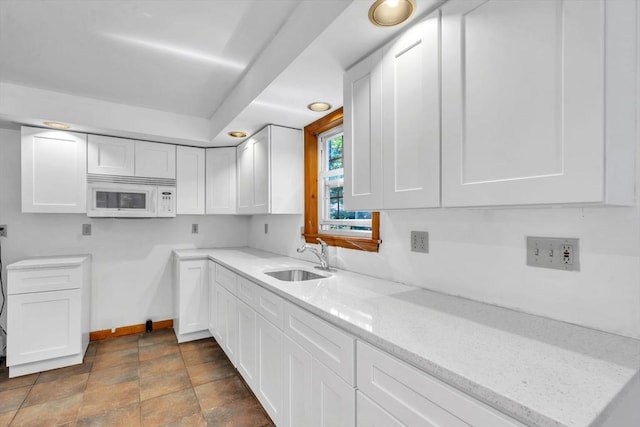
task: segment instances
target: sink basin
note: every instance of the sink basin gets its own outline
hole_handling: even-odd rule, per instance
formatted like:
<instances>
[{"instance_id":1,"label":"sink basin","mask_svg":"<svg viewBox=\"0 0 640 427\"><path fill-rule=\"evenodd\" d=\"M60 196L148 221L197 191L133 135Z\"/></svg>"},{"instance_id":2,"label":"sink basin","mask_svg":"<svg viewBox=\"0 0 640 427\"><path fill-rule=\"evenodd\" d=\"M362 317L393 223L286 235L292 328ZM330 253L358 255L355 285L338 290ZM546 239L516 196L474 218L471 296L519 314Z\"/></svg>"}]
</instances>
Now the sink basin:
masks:
<instances>
[{"instance_id":1,"label":"sink basin","mask_svg":"<svg viewBox=\"0 0 640 427\"><path fill-rule=\"evenodd\" d=\"M299 269L286 269L288 270L283 270L266 272L264 273L275 278L282 281L299 281L314 280L326 278L329 276L320 275L310 271Z\"/></svg>"}]
</instances>

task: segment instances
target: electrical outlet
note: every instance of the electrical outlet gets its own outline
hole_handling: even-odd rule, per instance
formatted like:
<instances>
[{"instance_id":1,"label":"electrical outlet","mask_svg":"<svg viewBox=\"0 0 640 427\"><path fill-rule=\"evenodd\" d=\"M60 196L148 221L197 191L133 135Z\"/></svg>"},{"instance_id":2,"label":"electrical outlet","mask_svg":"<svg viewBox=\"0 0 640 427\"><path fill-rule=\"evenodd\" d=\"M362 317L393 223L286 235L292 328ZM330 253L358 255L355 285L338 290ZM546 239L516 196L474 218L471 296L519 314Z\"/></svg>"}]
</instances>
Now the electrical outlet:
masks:
<instances>
[{"instance_id":1,"label":"electrical outlet","mask_svg":"<svg viewBox=\"0 0 640 427\"><path fill-rule=\"evenodd\" d=\"M92 233L92 228L91 224L82 224L82 235L85 236L90 236Z\"/></svg>"},{"instance_id":2,"label":"electrical outlet","mask_svg":"<svg viewBox=\"0 0 640 427\"><path fill-rule=\"evenodd\" d=\"M0 225L0 237L7 237L7 225Z\"/></svg>"},{"instance_id":3,"label":"electrical outlet","mask_svg":"<svg viewBox=\"0 0 640 427\"><path fill-rule=\"evenodd\" d=\"M199 230L199 228L198 224L192 224L191 230L192 234L198 234Z\"/></svg>"},{"instance_id":4,"label":"electrical outlet","mask_svg":"<svg viewBox=\"0 0 640 427\"><path fill-rule=\"evenodd\" d=\"M537 267L556 269L571 271L579 271L579 239L570 238L527 237L527 265Z\"/></svg>"},{"instance_id":5,"label":"electrical outlet","mask_svg":"<svg viewBox=\"0 0 640 427\"><path fill-rule=\"evenodd\" d=\"M428 244L428 232L418 231L411 231L411 251L416 252L428 253L429 249Z\"/></svg>"},{"instance_id":6,"label":"electrical outlet","mask_svg":"<svg viewBox=\"0 0 640 427\"><path fill-rule=\"evenodd\" d=\"M267 234L268 234L268 223L265 223L264 226L264 233Z\"/></svg>"}]
</instances>

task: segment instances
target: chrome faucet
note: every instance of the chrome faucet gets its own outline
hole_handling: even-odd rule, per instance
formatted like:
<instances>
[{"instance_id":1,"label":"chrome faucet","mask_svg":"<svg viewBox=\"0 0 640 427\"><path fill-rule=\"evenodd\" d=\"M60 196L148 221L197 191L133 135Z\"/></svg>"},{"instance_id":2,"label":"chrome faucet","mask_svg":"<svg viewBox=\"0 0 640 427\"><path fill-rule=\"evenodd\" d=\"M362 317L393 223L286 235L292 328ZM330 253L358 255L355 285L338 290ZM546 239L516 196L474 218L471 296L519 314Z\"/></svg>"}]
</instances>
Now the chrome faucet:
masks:
<instances>
[{"instance_id":1,"label":"chrome faucet","mask_svg":"<svg viewBox=\"0 0 640 427\"><path fill-rule=\"evenodd\" d=\"M319 260L320 264L319 268L326 271L330 270L328 259L328 247L329 245L320 238L315 239L320 243L321 247L320 251L316 248L305 243L299 248L297 248L297 253L302 253L307 250L308 250L315 254Z\"/></svg>"}]
</instances>

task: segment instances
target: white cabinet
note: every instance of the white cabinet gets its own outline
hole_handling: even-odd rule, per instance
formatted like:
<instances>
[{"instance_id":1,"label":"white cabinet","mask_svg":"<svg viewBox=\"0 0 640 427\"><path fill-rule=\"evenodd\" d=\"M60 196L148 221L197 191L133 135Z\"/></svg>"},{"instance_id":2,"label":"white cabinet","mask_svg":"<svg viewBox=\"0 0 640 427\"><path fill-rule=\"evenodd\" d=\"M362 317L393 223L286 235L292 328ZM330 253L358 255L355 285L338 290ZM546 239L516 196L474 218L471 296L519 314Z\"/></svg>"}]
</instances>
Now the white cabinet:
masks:
<instances>
[{"instance_id":1,"label":"white cabinet","mask_svg":"<svg viewBox=\"0 0 640 427\"><path fill-rule=\"evenodd\" d=\"M174 320L174 328L179 343L203 338L210 336L209 330L209 305L208 266L206 260L177 261L175 268L177 275L175 286L175 294L176 316Z\"/></svg>"},{"instance_id":2,"label":"white cabinet","mask_svg":"<svg viewBox=\"0 0 640 427\"><path fill-rule=\"evenodd\" d=\"M472 206L582 203L633 204L633 188L635 85L635 1L546 1L526 0L515 2L491 0L487 1L452 1L443 6L442 27L442 199L444 206Z\"/></svg>"},{"instance_id":3,"label":"white cabinet","mask_svg":"<svg viewBox=\"0 0 640 427\"><path fill-rule=\"evenodd\" d=\"M22 127L21 155L22 212L59 213L86 213L86 175L87 171L86 156L87 150L86 135L64 131L56 131L27 127Z\"/></svg>"},{"instance_id":4,"label":"white cabinet","mask_svg":"<svg viewBox=\"0 0 640 427\"><path fill-rule=\"evenodd\" d=\"M258 367L257 371L258 375L256 387L256 395L269 415L276 425L280 424L283 411L283 390L284 386L283 381L283 332L260 315L256 313L256 335L257 359Z\"/></svg>"},{"instance_id":5,"label":"white cabinet","mask_svg":"<svg viewBox=\"0 0 640 427\"><path fill-rule=\"evenodd\" d=\"M522 424L425 373L365 343L358 341L357 348L357 378L358 390L378 405L380 410L385 412L388 418L399 421L375 425L409 425L467 427L471 426L486 427L522 427ZM372 425L365 422L370 413L357 420L359 425Z\"/></svg>"},{"instance_id":6,"label":"white cabinet","mask_svg":"<svg viewBox=\"0 0 640 427\"><path fill-rule=\"evenodd\" d=\"M205 149L194 147L177 146L176 174L177 188L177 214L205 214Z\"/></svg>"},{"instance_id":7,"label":"white cabinet","mask_svg":"<svg viewBox=\"0 0 640 427\"><path fill-rule=\"evenodd\" d=\"M356 417L357 421L356 425L359 427L403 427L405 425L394 417L381 407L358 390L356 393L356 406L357 410Z\"/></svg>"},{"instance_id":8,"label":"white cabinet","mask_svg":"<svg viewBox=\"0 0 640 427\"><path fill-rule=\"evenodd\" d=\"M20 261L7 266L7 332L7 366L9 366L9 376L13 377L82 363L85 352L89 342L91 281L90 260L89 256L45 258Z\"/></svg>"},{"instance_id":9,"label":"white cabinet","mask_svg":"<svg viewBox=\"0 0 640 427\"><path fill-rule=\"evenodd\" d=\"M88 142L87 163L88 173L93 174L129 176L176 179L176 145L96 135L89 135Z\"/></svg>"},{"instance_id":10,"label":"white cabinet","mask_svg":"<svg viewBox=\"0 0 640 427\"><path fill-rule=\"evenodd\" d=\"M87 161L88 173L97 174L128 176L134 176L135 172L135 165L134 161L135 153L135 141L127 139L96 135L88 135L88 146Z\"/></svg>"},{"instance_id":11,"label":"white cabinet","mask_svg":"<svg viewBox=\"0 0 640 427\"><path fill-rule=\"evenodd\" d=\"M269 125L245 141L237 147L237 212L244 214L277 213L286 214L298 214L303 212L303 184L304 180L303 163L303 143L301 131L299 130Z\"/></svg>"},{"instance_id":12,"label":"white cabinet","mask_svg":"<svg viewBox=\"0 0 640 427\"><path fill-rule=\"evenodd\" d=\"M216 311L217 321L216 321L219 337L217 341L235 367L237 364L237 298L217 282L215 289L217 294L215 298L217 304Z\"/></svg>"},{"instance_id":13,"label":"white cabinet","mask_svg":"<svg viewBox=\"0 0 640 427\"><path fill-rule=\"evenodd\" d=\"M312 355L289 337L285 335L283 343L283 358L284 362L283 373L284 388L282 425L286 427L307 426L311 426L313 421L312 408L312 384L311 380L312 372Z\"/></svg>"},{"instance_id":14,"label":"white cabinet","mask_svg":"<svg viewBox=\"0 0 640 427\"><path fill-rule=\"evenodd\" d=\"M311 383L312 405L312 425L319 427L351 427L355 425L355 388L346 382L335 373L318 360L314 358L312 362L312 376Z\"/></svg>"},{"instance_id":15,"label":"white cabinet","mask_svg":"<svg viewBox=\"0 0 640 427\"><path fill-rule=\"evenodd\" d=\"M165 178L172 179L176 179L176 146L171 144L166 144L143 141L135 141L135 175L142 177Z\"/></svg>"},{"instance_id":16,"label":"white cabinet","mask_svg":"<svg viewBox=\"0 0 640 427\"><path fill-rule=\"evenodd\" d=\"M242 301L237 300L237 328L238 334L237 357L237 369L251 389L255 390L257 386L257 369L258 365L257 360L258 356L257 351L257 341L256 314L254 310Z\"/></svg>"},{"instance_id":17,"label":"white cabinet","mask_svg":"<svg viewBox=\"0 0 640 427\"><path fill-rule=\"evenodd\" d=\"M440 84L439 17L437 14L415 25L394 41L383 48L382 73L382 80L383 202L383 209L419 208L438 207L440 203Z\"/></svg>"},{"instance_id":18,"label":"white cabinet","mask_svg":"<svg viewBox=\"0 0 640 427\"><path fill-rule=\"evenodd\" d=\"M226 148L214 148L206 149L206 214L235 214L237 210L236 201L236 147L228 147Z\"/></svg>"},{"instance_id":19,"label":"white cabinet","mask_svg":"<svg viewBox=\"0 0 640 427\"><path fill-rule=\"evenodd\" d=\"M347 71L344 76L345 180L345 208L352 210L367 210L435 207L440 205L440 116L439 15L435 15L413 26L398 38L374 53Z\"/></svg>"},{"instance_id":20,"label":"white cabinet","mask_svg":"<svg viewBox=\"0 0 640 427\"><path fill-rule=\"evenodd\" d=\"M208 302L209 306L208 315L208 329L211 335L219 342L219 335L217 321L217 297L215 276L216 274L216 263L212 261L207 261L208 275L208 293L209 297Z\"/></svg>"},{"instance_id":21,"label":"white cabinet","mask_svg":"<svg viewBox=\"0 0 640 427\"><path fill-rule=\"evenodd\" d=\"M344 198L345 208L349 210L369 210L382 208L382 126L382 72L381 67L382 51L378 50L348 70L344 77L344 142L343 146L344 162Z\"/></svg>"}]
</instances>

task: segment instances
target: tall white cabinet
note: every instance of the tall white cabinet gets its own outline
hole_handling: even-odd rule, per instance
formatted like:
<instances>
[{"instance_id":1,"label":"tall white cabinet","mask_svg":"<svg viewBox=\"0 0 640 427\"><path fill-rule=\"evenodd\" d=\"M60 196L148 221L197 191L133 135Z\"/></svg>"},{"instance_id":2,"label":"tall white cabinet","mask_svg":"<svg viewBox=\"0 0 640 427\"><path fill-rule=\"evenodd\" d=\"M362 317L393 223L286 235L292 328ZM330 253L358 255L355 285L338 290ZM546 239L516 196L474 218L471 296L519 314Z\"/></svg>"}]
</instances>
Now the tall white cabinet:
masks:
<instances>
[{"instance_id":1,"label":"tall white cabinet","mask_svg":"<svg viewBox=\"0 0 640 427\"><path fill-rule=\"evenodd\" d=\"M366 210L434 207L440 206L440 89L439 14L434 14L429 18L415 25L399 37L349 69L344 75L345 183L345 208L351 210Z\"/></svg>"},{"instance_id":2,"label":"tall white cabinet","mask_svg":"<svg viewBox=\"0 0 640 427\"><path fill-rule=\"evenodd\" d=\"M89 342L91 297L91 256L75 256L37 258L20 261L7 266L7 365L9 369L9 376L13 377L82 363Z\"/></svg>"},{"instance_id":3,"label":"tall white cabinet","mask_svg":"<svg viewBox=\"0 0 640 427\"><path fill-rule=\"evenodd\" d=\"M242 143L237 148L237 214L259 214L263 213L298 214L303 213L303 185L304 179L303 156L303 142L301 130L269 125Z\"/></svg>"},{"instance_id":4,"label":"tall white cabinet","mask_svg":"<svg viewBox=\"0 0 640 427\"><path fill-rule=\"evenodd\" d=\"M22 212L53 213L86 213L86 200L87 148L86 135L72 132L26 127L22 126L21 159Z\"/></svg>"},{"instance_id":5,"label":"tall white cabinet","mask_svg":"<svg viewBox=\"0 0 640 427\"><path fill-rule=\"evenodd\" d=\"M450 2L443 7L442 28L442 193L444 206L473 206L569 203L604 203L625 205L633 203L633 164L634 160L636 85L634 1L544 1L526 0L515 2L490 0Z\"/></svg>"},{"instance_id":6,"label":"tall white cabinet","mask_svg":"<svg viewBox=\"0 0 640 427\"><path fill-rule=\"evenodd\" d=\"M177 214L205 214L205 149L196 147L177 146L176 172L177 194Z\"/></svg>"},{"instance_id":7,"label":"tall white cabinet","mask_svg":"<svg viewBox=\"0 0 640 427\"><path fill-rule=\"evenodd\" d=\"M226 147L222 148L216 148L206 149L206 214L235 214L237 210L236 203L237 194L236 177L236 147Z\"/></svg>"}]
</instances>

